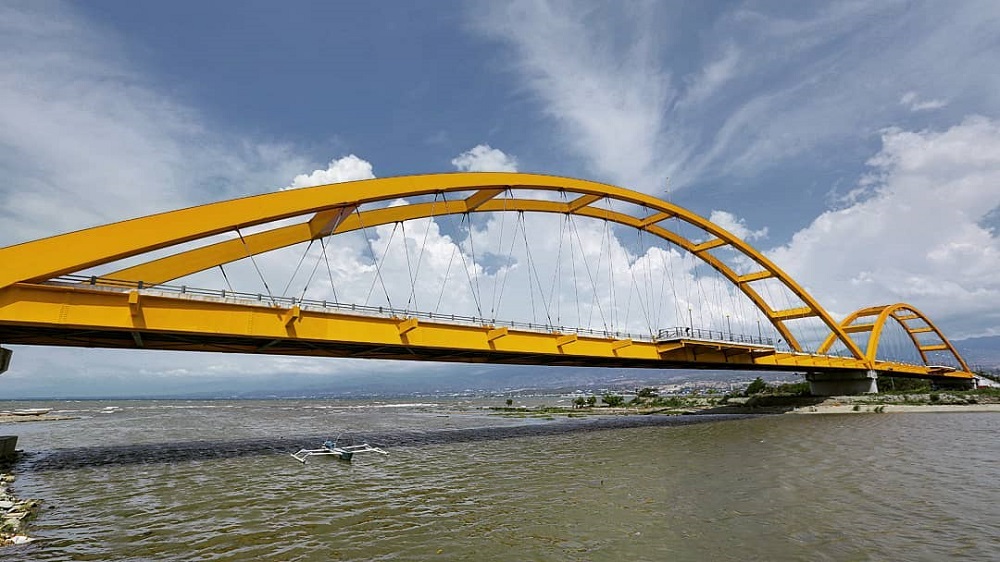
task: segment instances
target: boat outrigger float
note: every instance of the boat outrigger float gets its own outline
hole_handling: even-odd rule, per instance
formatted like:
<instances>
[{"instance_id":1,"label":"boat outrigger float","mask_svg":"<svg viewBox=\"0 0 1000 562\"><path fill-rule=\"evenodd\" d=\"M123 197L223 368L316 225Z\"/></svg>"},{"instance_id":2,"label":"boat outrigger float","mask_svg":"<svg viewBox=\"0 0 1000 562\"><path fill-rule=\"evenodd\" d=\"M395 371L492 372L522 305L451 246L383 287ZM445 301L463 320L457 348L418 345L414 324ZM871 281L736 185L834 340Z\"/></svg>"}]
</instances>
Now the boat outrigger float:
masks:
<instances>
[{"instance_id":1,"label":"boat outrigger float","mask_svg":"<svg viewBox=\"0 0 1000 562\"><path fill-rule=\"evenodd\" d=\"M322 444L322 448L316 449L301 449L295 453L290 454L292 457L304 464L310 456L334 456L341 460L350 461L355 453L362 453L373 452L388 455L388 452L380 448L372 446L367 443L355 444L353 440L349 438L345 439L339 436L334 440L327 440Z\"/></svg>"}]
</instances>

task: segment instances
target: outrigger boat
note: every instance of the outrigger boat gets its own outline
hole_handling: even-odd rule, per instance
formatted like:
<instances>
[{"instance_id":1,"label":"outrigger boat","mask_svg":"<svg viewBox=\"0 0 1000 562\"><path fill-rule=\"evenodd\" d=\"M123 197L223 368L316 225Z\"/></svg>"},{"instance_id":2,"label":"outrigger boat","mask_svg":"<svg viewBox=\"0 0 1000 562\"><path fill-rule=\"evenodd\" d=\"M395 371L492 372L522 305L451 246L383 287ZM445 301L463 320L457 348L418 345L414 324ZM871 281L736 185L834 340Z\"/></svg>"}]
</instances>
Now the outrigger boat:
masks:
<instances>
[{"instance_id":1,"label":"outrigger boat","mask_svg":"<svg viewBox=\"0 0 1000 562\"><path fill-rule=\"evenodd\" d=\"M334 440L327 440L322 444L322 448L316 449L301 449L295 453L290 454L292 457L304 464L310 456L334 456L343 461L350 461L355 453L362 453L373 452L388 455L388 452L380 448L372 446L366 443L355 444L353 439L339 436Z\"/></svg>"}]
</instances>

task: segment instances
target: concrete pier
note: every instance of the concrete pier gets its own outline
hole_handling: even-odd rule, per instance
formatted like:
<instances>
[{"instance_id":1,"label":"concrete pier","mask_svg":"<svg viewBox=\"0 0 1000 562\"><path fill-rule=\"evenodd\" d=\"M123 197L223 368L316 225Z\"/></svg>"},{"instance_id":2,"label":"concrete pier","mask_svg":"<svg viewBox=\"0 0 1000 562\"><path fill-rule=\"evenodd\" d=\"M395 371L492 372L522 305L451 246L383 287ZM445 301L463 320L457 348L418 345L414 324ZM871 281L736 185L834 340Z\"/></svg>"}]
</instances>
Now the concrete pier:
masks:
<instances>
[{"instance_id":1,"label":"concrete pier","mask_svg":"<svg viewBox=\"0 0 1000 562\"><path fill-rule=\"evenodd\" d=\"M0 435L0 461L10 461L16 459L16 446L18 437L15 435Z\"/></svg>"},{"instance_id":2,"label":"concrete pier","mask_svg":"<svg viewBox=\"0 0 1000 562\"><path fill-rule=\"evenodd\" d=\"M834 373L807 373L806 378L810 385L810 393L815 396L827 396L869 394L878 393L877 382L877 373L873 371L846 371Z\"/></svg>"}]
</instances>

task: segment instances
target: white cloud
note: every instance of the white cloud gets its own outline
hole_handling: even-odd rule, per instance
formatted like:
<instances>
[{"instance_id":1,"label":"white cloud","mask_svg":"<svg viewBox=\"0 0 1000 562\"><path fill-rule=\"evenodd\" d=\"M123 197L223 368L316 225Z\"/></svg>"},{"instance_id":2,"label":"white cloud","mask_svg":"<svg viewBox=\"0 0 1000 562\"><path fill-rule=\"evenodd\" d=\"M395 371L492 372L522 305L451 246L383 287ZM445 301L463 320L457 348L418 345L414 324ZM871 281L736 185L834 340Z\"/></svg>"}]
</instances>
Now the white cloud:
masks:
<instances>
[{"instance_id":1,"label":"white cloud","mask_svg":"<svg viewBox=\"0 0 1000 562\"><path fill-rule=\"evenodd\" d=\"M198 112L161 93L155 83L125 60L123 46L111 30L99 28L75 14L71 6L45 3L0 3L0 168L5 175L0 187L0 245L7 245L57 233L228 198L272 190L312 164L288 146L238 137L206 128ZM27 347L17 349L14 368L2 378L5 388L38 388L77 387L74 376L99 386L136 372L136 365L181 379L175 367L184 364L191 373L245 374L259 370L277 372L303 371L303 365L272 358L207 354L178 355ZM92 365L83 373L76 367L82 364Z\"/></svg>"},{"instance_id":2,"label":"white cloud","mask_svg":"<svg viewBox=\"0 0 1000 562\"><path fill-rule=\"evenodd\" d=\"M713 210L710 215L709 220L714 223L722 227L739 238L745 241L749 241L766 238L769 229L766 226L758 230L752 230L746 226L745 220L734 215L728 211Z\"/></svg>"},{"instance_id":3,"label":"white cloud","mask_svg":"<svg viewBox=\"0 0 1000 562\"><path fill-rule=\"evenodd\" d=\"M721 87L732 79L739 73L742 56L739 49L730 44L723 52L720 57L704 66L697 74L688 80L689 85L678 105L687 105L701 103L719 91Z\"/></svg>"},{"instance_id":4,"label":"white cloud","mask_svg":"<svg viewBox=\"0 0 1000 562\"><path fill-rule=\"evenodd\" d=\"M78 18L69 7L44 3L0 4L0 164L5 180L0 186L1 210L0 244L4 245L75 229L274 188L294 170L301 170L307 163L287 146L231 138L205 128L197 112L157 92L157 87L124 60L114 34Z\"/></svg>"},{"instance_id":5,"label":"white cloud","mask_svg":"<svg viewBox=\"0 0 1000 562\"><path fill-rule=\"evenodd\" d=\"M1000 122L975 116L947 130L912 132L895 129L884 132L882 150L868 162L874 171L866 180L869 197L845 208L824 213L795 235L789 244L772 252L776 262L809 287L820 301L842 316L859 307L881 303L910 302L942 324L950 336L971 336L1000 332L1000 239L994 231L978 224L1000 205Z\"/></svg>"},{"instance_id":6,"label":"white cloud","mask_svg":"<svg viewBox=\"0 0 1000 562\"><path fill-rule=\"evenodd\" d=\"M923 100L919 99L916 92L910 91L903 95L900 99L900 104L908 108L911 112L915 112L939 109L948 106L946 101L937 99Z\"/></svg>"},{"instance_id":7,"label":"white cloud","mask_svg":"<svg viewBox=\"0 0 1000 562\"><path fill-rule=\"evenodd\" d=\"M506 3L495 2L475 4L475 26L484 33L509 43L517 54L517 69L532 91L545 104L545 111L563 128L566 147L585 157L595 174L623 185L651 191L667 176L660 149L663 142L660 135L667 106L674 95L669 76L656 62L657 37L661 30L652 20L649 9L632 3L623 16L633 27L634 33L621 34L604 18L601 9L569 2L519 2Z\"/></svg>"},{"instance_id":8,"label":"white cloud","mask_svg":"<svg viewBox=\"0 0 1000 562\"><path fill-rule=\"evenodd\" d=\"M745 6L713 13L716 19L698 32L694 42L679 29L685 15L663 5L628 3L610 7L570 1L531 1L479 4L472 14L478 30L513 47L514 69L548 114L564 129L568 149L583 158L595 178L654 194L669 175L677 187L727 176L749 177L796 159L828 161L830 152L812 152L846 143L857 147L879 129L913 113L970 104L987 115L1000 110L1000 74L993 71L998 54L994 40L1000 23L1000 10L995 2L966 2L961 5L888 1L880 2L843 2L800 10L790 17L788 11ZM899 88L935 91L938 97L905 101L906 115L898 112ZM671 81L675 74L687 88L678 95ZM726 45L721 52L711 45Z\"/></svg>"},{"instance_id":9,"label":"white cloud","mask_svg":"<svg viewBox=\"0 0 1000 562\"><path fill-rule=\"evenodd\" d=\"M460 171L473 172L495 171L500 172L517 172L517 160L498 149L493 148L487 144L480 144L452 159L450 163Z\"/></svg>"},{"instance_id":10,"label":"white cloud","mask_svg":"<svg viewBox=\"0 0 1000 562\"><path fill-rule=\"evenodd\" d=\"M295 176L290 185L282 189L289 189L368 179L374 179L373 169L371 163L351 154L339 159L332 160L326 169L318 169L309 174L300 174Z\"/></svg>"}]
</instances>

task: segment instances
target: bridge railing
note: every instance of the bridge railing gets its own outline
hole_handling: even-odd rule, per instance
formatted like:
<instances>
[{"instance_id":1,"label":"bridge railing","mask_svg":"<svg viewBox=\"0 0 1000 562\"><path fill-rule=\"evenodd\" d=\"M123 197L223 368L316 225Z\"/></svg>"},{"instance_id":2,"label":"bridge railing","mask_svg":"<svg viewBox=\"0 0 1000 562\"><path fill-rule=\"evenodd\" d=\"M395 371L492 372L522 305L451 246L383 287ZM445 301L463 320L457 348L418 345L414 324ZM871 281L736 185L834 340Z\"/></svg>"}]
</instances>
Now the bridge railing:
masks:
<instances>
[{"instance_id":1,"label":"bridge railing","mask_svg":"<svg viewBox=\"0 0 1000 562\"><path fill-rule=\"evenodd\" d=\"M112 279L94 276L65 275L45 283L73 288L119 291L137 290L155 293L173 295L185 298L203 299L278 308L290 308L298 305L301 309L332 311L387 318L400 317L442 321L472 325L488 325L506 327L522 330L549 333L555 332L598 337L608 339L630 339L638 341L655 341L654 334L640 334L624 331L594 329L533 322L524 322L474 316L421 311L391 307L363 305L326 300L304 299L256 293L249 293L224 289L210 289L168 284L151 285L140 282Z\"/></svg>"},{"instance_id":2,"label":"bridge railing","mask_svg":"<svg viewBox=\"0 0 1000 562\"><path fill-rule=\"evenodd\" d=\"M776 345L775 339L769 337L755 336L735 333L731 332L690 327L673 327L671 328L662 329L658 332L657 340L663 340L687 338L714 340L755 345L770 346L772 347Z\"/></svg>"}]
</instances>

